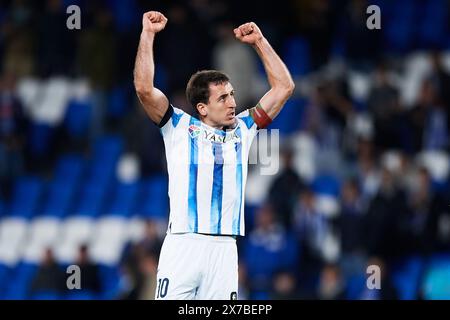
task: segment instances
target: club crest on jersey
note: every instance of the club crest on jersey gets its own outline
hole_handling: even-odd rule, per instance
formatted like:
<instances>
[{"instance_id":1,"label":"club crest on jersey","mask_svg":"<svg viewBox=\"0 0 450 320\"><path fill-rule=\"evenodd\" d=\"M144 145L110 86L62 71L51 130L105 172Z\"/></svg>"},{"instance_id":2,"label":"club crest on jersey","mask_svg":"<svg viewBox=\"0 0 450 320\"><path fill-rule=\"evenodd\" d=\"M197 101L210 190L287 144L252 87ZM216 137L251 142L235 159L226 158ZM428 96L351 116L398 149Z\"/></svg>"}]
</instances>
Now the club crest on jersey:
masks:
<instances>
[{"instance_id":1,"label":"club crest on jersey","mask_svg":"<svg viewBox=\"0 0 450 320\"><path fill-rule=\"evenodd\" d=\"M195 138L200 135L201 131L200 128L194 125L190 125L189 128L189 136L190 134L191 138Z\"/></svg>"}]
</instances>

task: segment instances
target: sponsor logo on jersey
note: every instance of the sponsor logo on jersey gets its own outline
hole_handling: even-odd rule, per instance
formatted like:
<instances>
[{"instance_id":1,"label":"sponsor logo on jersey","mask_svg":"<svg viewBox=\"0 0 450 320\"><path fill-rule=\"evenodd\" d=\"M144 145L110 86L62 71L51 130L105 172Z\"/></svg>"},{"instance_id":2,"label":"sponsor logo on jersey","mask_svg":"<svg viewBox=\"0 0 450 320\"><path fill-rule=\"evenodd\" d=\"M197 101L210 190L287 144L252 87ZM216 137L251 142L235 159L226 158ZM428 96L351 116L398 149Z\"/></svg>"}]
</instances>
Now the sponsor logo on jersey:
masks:
<instances>
[{"instance_id":1,"label":"sponsor logo on jersey","mask_svg":"<svg viewBox=\"0 0 450 320\"><path fill-rule=\"evenodd\" d=\"M237 134L236 130L229 132L225 135L221 135L213 132L212 131L204 130L203 132L203 136L205 140L216 143L226 143L231 141L235 143L240 143L241 141L240 137Z\"/></svg>"},{"instance_id":2,"label":"sponsor logo on jersey","mask_svg":"<svg viewBox=\"0 0 450 320\"><path fill-rule=\"evenodd\" d=\"M191 137L191 138L195 138L199 136L201 132L201 129L198 127L194 125L190 125L189 128L189 133Z\"/></svg>"}]
</instances>

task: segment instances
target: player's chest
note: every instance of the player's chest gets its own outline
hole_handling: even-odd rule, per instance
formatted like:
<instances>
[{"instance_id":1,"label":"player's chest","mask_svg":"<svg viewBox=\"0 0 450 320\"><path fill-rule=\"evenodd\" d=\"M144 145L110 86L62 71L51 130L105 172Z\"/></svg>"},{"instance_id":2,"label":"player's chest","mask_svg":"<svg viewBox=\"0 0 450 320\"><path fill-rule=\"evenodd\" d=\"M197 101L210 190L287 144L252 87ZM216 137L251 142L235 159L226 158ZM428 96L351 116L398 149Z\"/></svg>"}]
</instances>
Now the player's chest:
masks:
<instances>
[{"instance_id":1,"label":"player's chest","mask_svg":"<svg viewBox=\"0 0 450 320\"><path fill-rule=\"evenodd\" d=\"M195 154L199 162L219 164L221 163L226 164L234 164L240 162L242 143L242 138L240 132L238 129L227 131L210 130L207 128L200 126L190 126L188 132L188 139L190 147L190 152Z\"/></svg>"}]
</instances>

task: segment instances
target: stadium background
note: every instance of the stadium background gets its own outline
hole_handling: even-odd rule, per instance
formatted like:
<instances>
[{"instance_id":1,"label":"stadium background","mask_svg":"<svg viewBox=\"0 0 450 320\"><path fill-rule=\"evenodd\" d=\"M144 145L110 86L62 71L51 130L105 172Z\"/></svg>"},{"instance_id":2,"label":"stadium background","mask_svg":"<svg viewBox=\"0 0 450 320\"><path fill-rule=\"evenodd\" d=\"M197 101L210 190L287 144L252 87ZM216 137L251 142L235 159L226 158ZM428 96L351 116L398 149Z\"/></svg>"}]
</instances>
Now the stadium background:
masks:
<instances>
[{"instance_id":1,"label":"stadium background","mask_svg":"<svg viewBox=\"0 0 450 320\"><path fill-rule=\"evenodd\" d=\"M449 184L450 76L450 2L443 0L349 0L233 1L211 0L172 1L116 0L94 1L45 1L17 0L0 2L0 299L153 299L156 267L168 217L167 180L163 145L158 130L143 113L134 94L132 74L143 12L150 10L162 11L170 20L164 31L158 34L155 45L156 85L167 94L172 104L191 112L183 94L188 77L198 69L217 68L229 74L236 90L239 108L252 107L267 87L264 71L254 51L232 39L231 27L250 20L256 22L287 65L296 82L296 91L271 127L280 130L281 169L275 176L260 175L260 165L251 165L247 185L246 216L247 236L239 241L240 267L240 299L450 299L450 191ZM81 30L66 29L66 8L73 3L81 7ZM66 290L67 265L80 265L82 290ZM367 6L374 3L381 8L381 30L366 29ZM381 267L381 290L368 290L366 267L373 264Z\"/></svg>"}]
</instances>

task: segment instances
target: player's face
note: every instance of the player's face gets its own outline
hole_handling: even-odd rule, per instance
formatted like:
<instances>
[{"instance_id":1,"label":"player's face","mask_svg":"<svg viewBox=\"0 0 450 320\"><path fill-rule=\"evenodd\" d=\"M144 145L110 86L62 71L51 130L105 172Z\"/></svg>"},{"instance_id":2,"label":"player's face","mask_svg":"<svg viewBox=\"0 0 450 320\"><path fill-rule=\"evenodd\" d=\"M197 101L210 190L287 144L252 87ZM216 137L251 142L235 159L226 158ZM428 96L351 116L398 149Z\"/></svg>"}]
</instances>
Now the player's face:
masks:
<instances>
[{"instance_id":1,"label":"player's face","mask_svg":"<svg viewBox=\"0 0 450 320\"><path fill-rule=\"evenodd\" d=\"M231 84L228 82L221 84L210 84L209 88L210 94L208 105L206 107L207 111L207 115L204 120L208 120L209 124L215 127L219 127L235 125L234 124L236 120L235 117L236 104L234 94L234 90Z\"/></svg>"}]
</instances>

